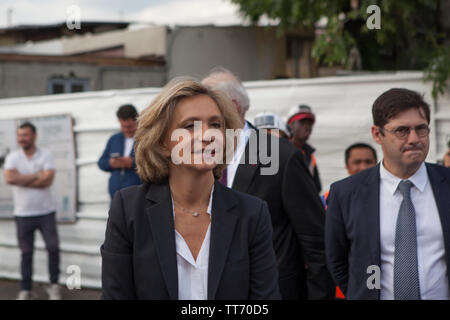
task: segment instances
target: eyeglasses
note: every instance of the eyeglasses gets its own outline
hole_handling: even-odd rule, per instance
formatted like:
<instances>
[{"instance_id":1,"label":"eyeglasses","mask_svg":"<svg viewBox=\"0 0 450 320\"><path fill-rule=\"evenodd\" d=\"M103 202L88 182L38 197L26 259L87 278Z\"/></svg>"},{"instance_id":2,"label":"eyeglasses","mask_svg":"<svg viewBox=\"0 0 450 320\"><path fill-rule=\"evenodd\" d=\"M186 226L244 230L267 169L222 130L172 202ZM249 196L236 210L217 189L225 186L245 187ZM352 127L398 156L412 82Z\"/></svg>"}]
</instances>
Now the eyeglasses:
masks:
<instances>
[{"instance_id":1,"label":"eyeglasses","mask_svg":"<svg viewBox=\"0 0 450 320\"><path fill-rule=\"evenodd\" d=\"M430 132L430 129L428 125L423 124L415 127L414 128L405 126L400 126L393 130L389 130L385 128L379 127L381 131L386 131L391 133L395 135L397 138L404 139L408 137L411 131L411 130L415 130L416 134L420 137L422 138L428 136Z\"/></svg>"}]
</instances>

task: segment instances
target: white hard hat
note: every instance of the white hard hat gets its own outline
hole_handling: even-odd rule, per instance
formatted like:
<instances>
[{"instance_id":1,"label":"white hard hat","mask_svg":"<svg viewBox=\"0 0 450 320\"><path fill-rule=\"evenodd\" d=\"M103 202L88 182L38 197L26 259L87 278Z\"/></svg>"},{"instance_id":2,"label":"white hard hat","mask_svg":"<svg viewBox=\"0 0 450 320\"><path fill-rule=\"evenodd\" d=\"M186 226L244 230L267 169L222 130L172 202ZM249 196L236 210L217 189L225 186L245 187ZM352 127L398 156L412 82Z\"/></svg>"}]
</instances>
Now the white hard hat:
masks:
<instances>
[{"instance_id":1,"label":"white hard hat","mask_svg":"<svg viewBox=\"0 0 450 320\"><path fill-rule=\"evenodd\" d=\"M259 129L278 129L288 135L288 132L285 123L281 120L279 116L274 113L268 112L263 112L256 115L254 121L255 126Z\"/></svg>"},{"instance_id":2,"label":"white hard hat","mask_svg":"<svg viewBox=\"0 0 450 320\"><path fill-rule=\"evenodd\" d=\"M290 108L287 119L287 124L289 124L297 120L307 119L311 119L314 124L315 120L315 116L311 109L312 108L307 105L303 104L298 104Z\"/></svg>"}]
</instances>

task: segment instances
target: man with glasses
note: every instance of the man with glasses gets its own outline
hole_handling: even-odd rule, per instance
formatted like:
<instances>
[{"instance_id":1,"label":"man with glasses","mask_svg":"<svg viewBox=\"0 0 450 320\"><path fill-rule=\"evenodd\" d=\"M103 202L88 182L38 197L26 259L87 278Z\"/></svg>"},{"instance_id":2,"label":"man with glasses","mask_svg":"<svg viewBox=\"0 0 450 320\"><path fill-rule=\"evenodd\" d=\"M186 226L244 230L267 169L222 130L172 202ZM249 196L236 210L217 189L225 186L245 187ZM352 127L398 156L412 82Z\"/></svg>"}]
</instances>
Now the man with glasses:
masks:
<instances>
[{"instance_id":1,"label":"man with glasses","mask_svg":"<svg viewBox=\"0 0 450 320\"><path fill-rule=\"evenodd\" d=\"M414 300L423 299L449 299L450 231L450 169L424 162L429 150L430 114L429 106L418 93L405 89L390 89L377 98L373 105L372 112L374 124L371 129L373 138L382 147L383 159L378 165L335 183L331 187L326 218L326 247L327 265L337 285L341 288L348 299Z\"/></svg>"}]
</instances>

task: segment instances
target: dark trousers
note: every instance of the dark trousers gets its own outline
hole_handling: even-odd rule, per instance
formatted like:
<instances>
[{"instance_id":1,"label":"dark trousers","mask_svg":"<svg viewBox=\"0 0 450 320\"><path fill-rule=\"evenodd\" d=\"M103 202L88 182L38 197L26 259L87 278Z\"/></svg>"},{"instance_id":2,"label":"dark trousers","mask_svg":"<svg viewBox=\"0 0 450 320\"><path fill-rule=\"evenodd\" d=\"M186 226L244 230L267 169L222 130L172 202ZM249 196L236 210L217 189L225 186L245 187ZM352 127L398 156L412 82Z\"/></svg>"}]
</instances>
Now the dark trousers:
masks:
<instances>
[{"instance_id":1,"label":"dark trousers","mask_svg":"<svg viewBox=\"0 0 450 320\"><path fill-rule=\"evenodd\" d=\"M21 277L22 275L21 286L21 290L31 290L32 286L33 251L34 245L34 238L35 230L38 229L41 233L45 243L46 248L48 252L48 266L50 277L50 282L53 284L58 283L59 271L59 240L56 225L55 212L52 213L34 217L15 217L17 228L18 241L21 252Z\"/></svg>"}]
</instances>

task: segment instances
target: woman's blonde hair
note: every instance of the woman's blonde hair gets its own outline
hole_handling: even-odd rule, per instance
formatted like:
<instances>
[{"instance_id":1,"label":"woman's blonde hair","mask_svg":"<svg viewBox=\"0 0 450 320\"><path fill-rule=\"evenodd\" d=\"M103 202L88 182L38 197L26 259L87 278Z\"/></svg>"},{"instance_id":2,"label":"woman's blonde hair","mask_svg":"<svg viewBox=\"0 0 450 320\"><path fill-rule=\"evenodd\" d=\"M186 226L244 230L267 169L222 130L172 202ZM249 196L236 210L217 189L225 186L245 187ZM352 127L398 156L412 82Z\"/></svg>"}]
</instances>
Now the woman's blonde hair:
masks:
<instances>
[{"instance_id":1,"label":"woman's blonde hair","mask_svg":"<svg viewBox=\"0 0 450 320\"><path fill-rule=\"evenodd\" d=\"M169 173L169 160L164 154L163 142L171 123L176 105L184 98L205 95L210 97L217 105L224 119L224 138L227 140L224 146L224 155L223 162L215 167L213 171L215 177L220 178L223 170L227 165L225 159L231 159L228 154L235 151L236 139L229 142L225 135L225 129L238 129L242 128L242 123L234 104L226 94L212 89L191 78L181 77L174 79L167 84L153 101L146 109L142 111L138 118L138 126L135 137L135 156L138 175L143 182L159 183L168 177Z\"/></svg>"}]
</instances>

